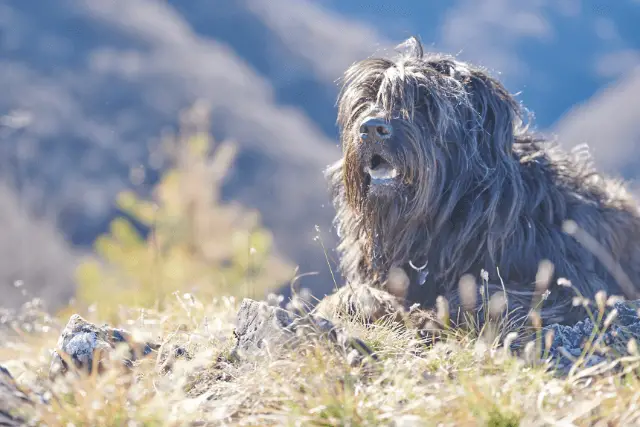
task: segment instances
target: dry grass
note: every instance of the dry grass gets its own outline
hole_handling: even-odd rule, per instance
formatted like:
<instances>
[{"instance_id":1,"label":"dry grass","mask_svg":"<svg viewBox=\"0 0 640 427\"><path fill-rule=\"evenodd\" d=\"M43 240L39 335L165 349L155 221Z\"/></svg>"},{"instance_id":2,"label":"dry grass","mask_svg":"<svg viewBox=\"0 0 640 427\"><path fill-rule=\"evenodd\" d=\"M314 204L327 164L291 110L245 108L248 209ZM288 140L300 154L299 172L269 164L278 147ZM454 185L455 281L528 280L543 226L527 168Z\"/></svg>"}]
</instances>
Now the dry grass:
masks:
<instances>
[{"instance_id":1,"label":"dry grass","mask_svg":"<svg viewBox=\"0 0 640 427\"><path fill-rule=\"evenodd\" d=\"M25 389L42 392L49 403L38 402L26 412L47 426L96 425L104 426L225 425L405 425L507 426L530 425L633 425L640 415L640 383L634 374L640 364L640 358L627 358L617 362L624 370L613 371L612 366L581 369L564 378L555 377L543 364L533 365L480 338L459 334L428 348L410 332L388 321L367 327L357 321L345 321L343 325L375 349L381 358L377 363L351 367L342 351L320 343L310 344L296 352L273 355L247 363L229 363L225 358L234 343L232 331L239 302L230 297L206 303L191 295L176 295L163 312L122 310L119 326L127 328L140 339L154 339L165 343L163 353L140 362L129 372L115 364L102 376L69 377L50 385L47 375L50 360L48 352L55 344L61 325L49 322L21 338L5 339L0 358ZM186 346L193 359L174 359L170 369L166 369L166 351L173 345Z\"/></svg>"}]
</instances>

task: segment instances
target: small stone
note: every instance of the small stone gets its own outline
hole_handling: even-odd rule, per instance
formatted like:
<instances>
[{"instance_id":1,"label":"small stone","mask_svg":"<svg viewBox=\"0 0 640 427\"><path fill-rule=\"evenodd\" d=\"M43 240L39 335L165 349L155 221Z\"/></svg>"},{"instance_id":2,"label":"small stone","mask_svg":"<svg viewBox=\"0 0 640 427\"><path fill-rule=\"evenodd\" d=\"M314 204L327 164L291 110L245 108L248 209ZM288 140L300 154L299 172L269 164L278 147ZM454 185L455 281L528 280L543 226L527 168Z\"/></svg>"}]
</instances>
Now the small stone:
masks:
<instances>
[{"instance_id":1,"label":"small stone","mask_svg":"<svg viewBox=\"0 0 640 427\"><path fill-rule=\"evenodd\" d=\"M133 340L130 333L124 330L111 327L107 325L97 326L85 320L79 314L73 314L62 332L57 343L57 348L53 351L49 374L51 378L68 371L68 365L61 355L62 354L72 361L78 369L91 373L94 365L94 358L97 354L99 359L97 363L99 373L102 368L102 360L110 355L115 349L117 345L123 343L129 346L129 352L124 362L126 366L131 366L132 362L148 355L154 350L158 349L159 345L151 343L140 343Z\"/></svg>"},{"instance_id":2,"label":"small stone","mask_svg":"<svg viewBox=\"0 0 640 427\"><path fill-rule=\"evenodd\" d=\"M277 307L249 299L244 299L237 315L237 324L234 334L237 340L236 345L231 354L236 359L259 355L268 352L272 354L279 350L291 350L308 339L321 337L340 346L344 347L351 362L355 363L367 356L377 358L367 345L357 338L349 335L342 329L337 327L330 321L322 317L312 314L300 316ZM355 351L359 356L351 355L350 351Z\"/></svg>"}]
</instances>

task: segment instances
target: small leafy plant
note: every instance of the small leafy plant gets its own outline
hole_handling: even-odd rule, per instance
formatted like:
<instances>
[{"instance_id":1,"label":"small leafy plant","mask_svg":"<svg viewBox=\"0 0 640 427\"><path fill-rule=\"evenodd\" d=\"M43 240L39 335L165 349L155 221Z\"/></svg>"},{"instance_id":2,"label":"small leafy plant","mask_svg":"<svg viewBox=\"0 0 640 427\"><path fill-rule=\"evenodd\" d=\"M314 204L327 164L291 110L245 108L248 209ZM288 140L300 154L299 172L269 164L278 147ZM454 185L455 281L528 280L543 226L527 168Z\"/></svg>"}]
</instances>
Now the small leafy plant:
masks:
<instances>
[{"instance_id":1,"label":"small leafy plant","mask_svg":"<svg viewBox=\"0 0 640 427\"><path fill-rule=\"evenodd\" d=\"M175 292L196 292L201 296L261 297L283 284L292 276L294 267L273 252L273 241L271 233L261 226L259 214L234 203L222 203L220 198L223 179L233 162L237 147L228 141L216 145L208 130L207 111L197 104L182 117L180 131L177 135L166 138L161 145L161 159L167 166L148 198L144 198L132 190L122 191L117 198L117 205L123 214L111 222L109 232L99 237L94 244L95 255L81 263L77 271L77 298L75 311L92 306L100 320L111 320L120 305L162 309L165 297ZM136 223L149 230L146 236L136 228Z\"/></svg>"}]
</instances>

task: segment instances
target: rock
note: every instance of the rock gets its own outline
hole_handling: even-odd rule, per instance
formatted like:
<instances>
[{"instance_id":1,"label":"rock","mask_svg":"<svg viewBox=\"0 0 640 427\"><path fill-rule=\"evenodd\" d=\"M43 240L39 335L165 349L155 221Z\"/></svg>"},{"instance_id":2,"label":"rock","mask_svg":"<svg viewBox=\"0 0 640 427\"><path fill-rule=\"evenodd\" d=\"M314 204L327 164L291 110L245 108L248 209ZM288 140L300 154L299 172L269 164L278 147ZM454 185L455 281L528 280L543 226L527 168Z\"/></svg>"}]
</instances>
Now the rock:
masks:
<instances>
[{"instance_id":1,"label":"rock","mask_svg":"<svg viewBox=\"0 0 640 427\"><path fill-rule=\"evenodd\" d=\"M289 328L292 324L294 319L292 314L278 307L269 306L267 304L248 299L244 299L237 315L237 321L234 335L237 340L236 346L234 350L246 353L251 353L258 349L262 349L268 340L275 342L280 342L296 336Z\"/></svg>"},{"instance_id":2,"label":"rock","mask_svg":"<svg viewBox=\"0 0 640 427\"><path fill-rule=\"evenodd\" d=\"M272 354L279 349L293 350L303 342L308 342L313 338L325 338L347 350L349 360L352 365L360 363L364 358L369 357L376 359L375 355L363 341L346 333L343 329L336 326L328 320L315 314L297 315L277 307L249 299L244 299L238 312L236 328L234 334L237 340L234 348L231 353L233 358L240 359L267 351Z\"/></svg>"},{"instance_id":3,"label":"rock","mask_svg":"<svg viewBox=\"0 0 640 427\"><path fill-rule=\"evenodd\" d=\"M549 358L559 373L567 373L571 368L574 362L583 352L585 346L594 334L598 334L600 343L610 349L606 354L596 349L584 362L583 366L588 367L628 354L627 345L632 338L640 342L640 318L638 311L640 300L636 301L628 301L616 302L605 313L604 320L614 309L617 313L610 326L602 333L603 325L596 325L588 318L572 326L553 324L543 328L542 333L543 338L549 332L553 332L553 339L547 351Z\"/></svg>"},{"instance_id":4,"label":"rock","mask_svg":"<svg viewBox=\"0 0 640 427\"><path fill-rule=\"evenodd\" d=\"M130 333L124 330L111 327L107 325L97 326L85 320L79 314L73 314L60 336L57 344L57 348L53 353L53 358L50 368L50 377L67 372L69 367L66 359L73 362L76 368L83 370L88 373L92 372L94 364L98 367L100 373L102 366L102 360L110 355L117 345L124 344L128 346L128 356L124 361L125 366L131 366L132 362L148 355L159 348L159 345L151 343L140 343L133 340ZM97 354L97 360L93 362Z\"/></svg>"},{"instance_id":5,"label":"rock","mask_svg":"<svg viewBox=\"0 0 640 427\"><path fill-rule=\"evenodd\" d=\"M22 391L12 376L6 368L0 365L0 426L5 427L21 426L26 424L25 420L18 414L20 410L33 404L25 392Z\"/></svg>"}]
</instances>

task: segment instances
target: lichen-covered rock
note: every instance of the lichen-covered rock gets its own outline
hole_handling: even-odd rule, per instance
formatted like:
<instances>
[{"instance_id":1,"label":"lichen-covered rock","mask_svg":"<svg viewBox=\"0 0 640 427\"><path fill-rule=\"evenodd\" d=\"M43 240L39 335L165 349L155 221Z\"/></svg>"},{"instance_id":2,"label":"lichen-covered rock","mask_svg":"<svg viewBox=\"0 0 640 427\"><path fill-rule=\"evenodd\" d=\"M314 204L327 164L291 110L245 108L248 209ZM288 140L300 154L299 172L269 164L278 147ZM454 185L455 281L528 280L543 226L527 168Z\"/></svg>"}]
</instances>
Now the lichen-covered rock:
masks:
<instances>
[{"instance_id":1,"label":"lichen-covered rock","mask_svg":"<svg viewBox=\"0 0 640 427\"><path fill-rule=\"evenodd\" d=\"M56 348L53 353L53 358L50 368L50 376L53 377L61 373L67 372L69 367L67 361L72 361L78 369L91 373L95 364L100 372L102 368L102 359L110 355L117 345L124 344L128 347L128 355L123 362L130 367L132 362L148 355L154 350L158 349L159 345L151 343L140 343L133 340L130 333L124 330L111 327L107 325L97 326L85 320L79 314L73 314L60 336Z\"/></svg>"},{"instance_id":2,"label":"lichen-covered rock","mask_svg":"<svg viewBox=\"0 0 640 427\"><path fill-rule=\"evenodd\" d=\"M262 349L269 341L278 343L292 338L296 335L287 327L291 326L294 320L292 314L278 307L269 306L265 303L259 302L252 300L244 299L237 314L237 321L234 335L237 339L236 346L234 350L238 353L251 353L258 349Z\"/></svg>"},{"instance_id":3,"label":"lichen-covered rock","mask_svg":"<svg viewBox=\"0 0 640 427\"><path fill-rule=\"evenodd\" d=\"M360 363L364 357L371 357L375 359L375 355L362 340L351 336L342 329L337 327L330 321L317 315L309 314L300 316L277 307L249 299L244 299L238 312L236 328L234 334L237 340L236 345L232 352L232 357L240 359L247 356L259 354L263 351L268 351L272 354L279 349L293 349L301 343L313 338L325 338L347 350L350 363L355 364Z\"/></svg>"},{"instance_id":4,"label":"lichen-covered rock","mask_svg":"<svg viewBox=\"0 0 640 427\"><path fill-rule=\"evenodd\" d=\"M615 310L615 314L608 328L603 328L602 321L597 325L588 318L571 326L556 324L550 325L542 329L542 337L551 331L554 335L550 346L546 350L551 361L559 372L568 372L576 359L580 357L584 351L585 346L591 338L598 339L601 344L610 350L606 354L596 349L590 356L585 359L583 366L589 367L610 359L628 354L627 346L631 338L640 341L640 317L638 311L640 307L640 300L632 301L615 302L612 307L605 311L604 320Z\"/></svg>"},{"instance_id":5,"label":"lichen-covered rock","mask_svg":"<svg viewBox=\"0 0 640 427\"><path fill-rule=\"evenodd\" d=\"M19 414L20 410L26 406L32 405L32 401L20 388L12 376L6 368L0 365L0 426L5 427L21 426L26 424L24 419Z\"/></svg>"}]
</instances>

